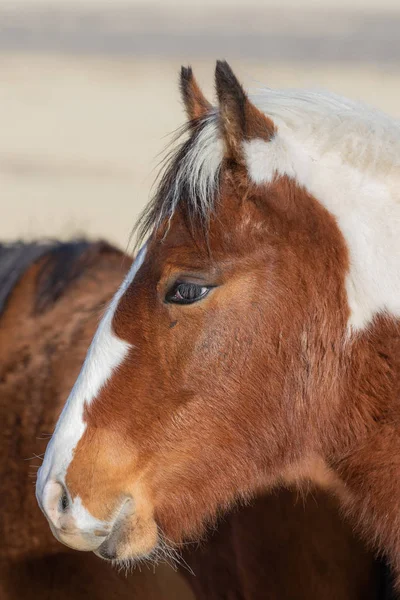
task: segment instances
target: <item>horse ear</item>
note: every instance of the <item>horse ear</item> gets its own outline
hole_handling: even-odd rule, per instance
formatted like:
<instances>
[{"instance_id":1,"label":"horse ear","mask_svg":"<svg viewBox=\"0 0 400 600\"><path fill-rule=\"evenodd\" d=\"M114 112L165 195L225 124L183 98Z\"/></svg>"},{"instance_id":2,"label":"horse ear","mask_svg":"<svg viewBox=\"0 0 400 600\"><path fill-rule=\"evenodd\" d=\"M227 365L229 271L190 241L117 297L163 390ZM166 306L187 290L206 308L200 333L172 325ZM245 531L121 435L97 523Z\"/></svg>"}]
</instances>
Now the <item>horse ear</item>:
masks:
<instances>
[{"instance_id":1,"label":"horse ear","mask_svg":"<svg viewBox=\"0 0 400 600\"><path fill-rule=\"evenodd\" d=\"M182 65L181 70L180 82L181 94L187 115L190 121L194 121L203 117L211 111L212 106L204 96L193 74L191 67L183 67Z\"/></svg>"},{"instance_id":2,"label":"horse ear","mask_svg":"<svg viewBox=\"0 0 400 600\"><path fill-rule=\"evenodd\" d=\"M228 63L224 61L217 61L215 75L216 89L219 103L221 128L226 144L229 157L241 162L243 154L242 142L256 138L260 138L269 141L275 133L275 127L272 121L251 103Z\"/></svg>"}]
</instances>

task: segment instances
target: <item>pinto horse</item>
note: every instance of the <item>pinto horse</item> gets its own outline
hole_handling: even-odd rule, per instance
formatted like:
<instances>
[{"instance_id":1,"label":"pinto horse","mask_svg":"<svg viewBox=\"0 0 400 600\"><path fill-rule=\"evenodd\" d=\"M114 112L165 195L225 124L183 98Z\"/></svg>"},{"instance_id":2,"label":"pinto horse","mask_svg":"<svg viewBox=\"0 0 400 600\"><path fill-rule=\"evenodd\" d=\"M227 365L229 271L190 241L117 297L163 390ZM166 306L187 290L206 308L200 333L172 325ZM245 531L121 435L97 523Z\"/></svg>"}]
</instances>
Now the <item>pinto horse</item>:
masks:
<instances>
[{"instance_id":1,"label":"pinto horse","mask_svg":"<svg viewBox=\"0 0 400 600\"><path fill-rule=\"evenodd\" d=\"M41 598L106 600L110 598L144 600L191 600L192 596L182 580L168 567L160 565L155 574L144 569L126 578L102 563L91 553L79 554L60 545L43 524L31 485L38 460L25 460L34 453L39 457L47 441L44 432L52 431L66 393L76 376L96 327L102 306L109 301L132 260L107 244L82 242L15 244L0 248L0 414L3 430L0 440L2 456L7 457L1 463L2 498L0 516L0 600L35 600ZM199 600L252 599L265 598L266 588L270 600L323 598L327 600L377 599L386 584L384 568L362 546L339 516L335 501L320 489L313 489L312 494L299 500L295 491L284 490L258 498L255 503L225 516L218 528L200 548L184 548L184 557L189 567L182 570Z\"/></svg>"},{"instance_id":2,"label":"pinto horse","mask_svg":"<svg viewBox=\"0 0 400 600\"><path fill-rule=\"evenodd\" d=\"M399 469L400 305L398 163L400 133L397 121L347 100L319 93L266 91L251 102L226 62L216 63L217 108L208 104L188 68L182 70L182 93L188 116L188 137L168 163L154 199L142 219L139 238L148 238L104 315L49 445L37 480L37 498L56 538L70 546L121 562L154 556L165 543L173 545L201 536L208 522L238 502L277 485L323 480L338 499L350 522L373 547L387 555L400 590Z\"/></svg>"}]
</instances>

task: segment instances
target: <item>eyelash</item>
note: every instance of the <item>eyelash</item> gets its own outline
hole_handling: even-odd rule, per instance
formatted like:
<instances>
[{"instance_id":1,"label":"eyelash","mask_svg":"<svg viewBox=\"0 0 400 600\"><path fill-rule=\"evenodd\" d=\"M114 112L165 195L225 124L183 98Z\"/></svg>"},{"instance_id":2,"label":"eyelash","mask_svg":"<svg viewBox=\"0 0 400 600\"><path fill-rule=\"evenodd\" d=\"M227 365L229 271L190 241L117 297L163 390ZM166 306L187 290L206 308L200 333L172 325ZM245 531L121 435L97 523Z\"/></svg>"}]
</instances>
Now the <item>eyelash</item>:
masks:
<instances>
[{"instance_id":1,"label":"eyelash","mask_svg":"<svg viewBox=\"0 0 400 600\"><path fill-rule=\"evenodd\" d=\"M205 286L191 282L181 282L177 281L166 295L166 301L170 303L181 304L191 304L196 302L205 298L213 286Z\"/></svg>"}]
</instances>

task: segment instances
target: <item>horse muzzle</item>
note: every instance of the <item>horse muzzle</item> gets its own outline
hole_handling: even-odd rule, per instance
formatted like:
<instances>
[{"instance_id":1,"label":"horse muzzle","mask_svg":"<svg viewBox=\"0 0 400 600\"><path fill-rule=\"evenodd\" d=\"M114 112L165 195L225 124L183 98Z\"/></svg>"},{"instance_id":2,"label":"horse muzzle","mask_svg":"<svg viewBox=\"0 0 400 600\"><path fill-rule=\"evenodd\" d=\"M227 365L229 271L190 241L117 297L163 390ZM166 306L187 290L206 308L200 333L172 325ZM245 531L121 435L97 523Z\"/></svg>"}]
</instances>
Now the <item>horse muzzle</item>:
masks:
<instances>
[{"instance_id":1,"label":"horse muzzle","mask_svg":"<svg viewBox=\"0 0 400 600\"><path fill-rule=\"evenodd\" d=\"M140 558L149 555L158 543L158 534L157 527L153 519L138 515L131 497L119 498L119 507L114 513L114 517L109 521L103 521L96 518L86 509L79 497L71 498L65 485L59 481L48 479L43 485L38 486L37 493L38 502L49 523L53 535L63 544L74 549L84 551L93 551L100 557L107 560L124 560Z\"/></svg>"},{"instance_id":2,"label":"horse muzzle","mask_svg":"<svg viewBox=\"0 0 400 600\"><path fill-rule=\"evenodd\" d=\"M92 516L83 505L79 497L71 499L64 484L59 481L49 479L44 485L37 488L36 494L39 505L49 523L53 535L62 543L74 549L85 551L95 551L109 535L114 523L102 521Z\"/></svg>"}]
</instances>

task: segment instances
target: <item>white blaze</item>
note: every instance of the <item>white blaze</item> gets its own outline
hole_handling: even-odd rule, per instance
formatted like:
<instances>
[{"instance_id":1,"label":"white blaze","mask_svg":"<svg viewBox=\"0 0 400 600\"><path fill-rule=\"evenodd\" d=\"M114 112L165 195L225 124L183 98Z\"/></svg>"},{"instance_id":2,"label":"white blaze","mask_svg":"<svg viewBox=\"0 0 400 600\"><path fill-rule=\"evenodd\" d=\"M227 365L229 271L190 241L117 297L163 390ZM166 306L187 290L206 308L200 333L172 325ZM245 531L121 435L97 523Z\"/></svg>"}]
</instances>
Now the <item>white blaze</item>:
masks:
<instances>
[{"instance_id":1,"label":"white blaze","mask_svg":"<svg viewBox=\"0 0 400 600\"><path fill-rule=\"evenodd\" d=\"M52 438L47 447L43 463L39 471L36 488L36 494L43 507L45 483L50 480L65 483L65 475L73 456L74 450L85 430L86 425L83 419L84 407L95 399L116 368L122 363L129 351L131 345L114 334L112 328L112 322L115 311L121 298L132 281L143 262L145 254L145 246L138 254L135 261L122 284L114 296L101 321L87 353L85 361L75 384L68 398L57 424ZM78 526L82 520L86 523L88 518L85 514L78 497L74 501L74 506L70 506L69 513L74 515Z\"/></svg>"}]
</instances>

